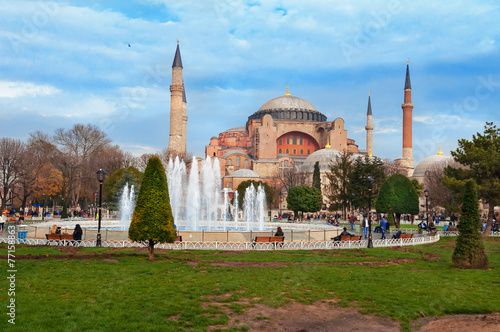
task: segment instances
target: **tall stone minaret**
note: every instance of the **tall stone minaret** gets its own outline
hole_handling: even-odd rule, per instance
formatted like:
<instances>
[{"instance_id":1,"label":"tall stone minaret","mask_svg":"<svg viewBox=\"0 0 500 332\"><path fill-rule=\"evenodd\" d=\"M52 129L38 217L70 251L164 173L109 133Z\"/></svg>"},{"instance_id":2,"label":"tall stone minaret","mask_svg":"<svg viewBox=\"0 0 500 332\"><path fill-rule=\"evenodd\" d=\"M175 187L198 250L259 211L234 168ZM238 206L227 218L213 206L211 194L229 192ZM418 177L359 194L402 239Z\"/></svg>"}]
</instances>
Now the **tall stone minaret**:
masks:
<instances>
[{"instance_id":1,"label":"tall stone minaret","mask_svg":"<svg viewBox=\"0 0 500 332\"><path fill-rule=\"evenodd\" d=\"M403 158L405 161L405 166L410 169L414 169L414 162L412 152L412 114L413 104L411 101L411 87L409 69L409 60L407 60L406 78L405 82L404 93L404 102L401 106L403 111Z\"/></svg>"},{"instance_id":2,"label":"tall stone minaret","mask_svg":"<svg viewBox=\"0 0 500 332\"><path fill-rule=\"evenodd\" d=\"M366 146L367 152L369 157L372 157L373 153L373 139L372 134L374 127L372 124L372 113L370 95L370 91L369 93L368 103L367 110L367 125L365 126L366 132L367 130L366 137Z\"/></svg>"},{"instance_id":3,"label":"tall stone minaret","mask_svg":"<svg viewBox=\"0 0 500 332\"><path fill-rule=\"evenodd\" d=\"M183 92L182 109L183 113L182 126L182 133L184 140L184 154L186 151L186 147L187 127L187 123L188 119L187 114L187 102L184 84L184 81L183 84Z\"/></svg>"},{"instance_id":4,"label":"tall stone minaret","mask_svg":"<svg viewBox=\"0 0 500 332\"><path fill-rule=\"evenodd\" d=\"M185 121L187 122L186 110L184 102L185 98L182 74L183 69L179 46L179 41L177 41L177 47L172 67L172 84L170 87L171 94L170 117L170 127L169 142L167 151L168 155L179 155L184 156L186 153L186 146Z\"/></svg>"}]
</instances>

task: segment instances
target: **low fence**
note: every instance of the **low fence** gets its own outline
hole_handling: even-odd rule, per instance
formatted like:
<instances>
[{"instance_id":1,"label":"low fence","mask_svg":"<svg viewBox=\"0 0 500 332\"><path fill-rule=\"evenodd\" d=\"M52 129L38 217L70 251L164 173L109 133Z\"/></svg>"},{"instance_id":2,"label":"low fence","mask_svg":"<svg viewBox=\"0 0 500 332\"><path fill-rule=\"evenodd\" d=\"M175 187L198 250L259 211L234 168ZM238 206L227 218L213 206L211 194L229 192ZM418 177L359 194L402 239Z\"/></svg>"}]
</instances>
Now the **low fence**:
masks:
<instances>
[{"instance_id":1,"label":"low fence","mask_svg":"<svg viewBox=\"0 0 500 332\"><path fill-rule=\"evenodd\" d=\"M367 240L353 241L333 241L289 241L281 243L267 243L239 242L227 242L213 241L209 242L195 241L187 241L172 243L162 243L155 245L155 248L173 250L185 249L202 250L311 250L322 249L326 250L341 249L353 249L366 248L368 244ZM96 240L69 241L67 240L49 240L29 238L24 239L14 238L0 238L0 243L36 245L61 246L90 247L96 247ZM408 239L379 239L373 240L373 247L392 247L418 245L435 242L439 241L440 236L437 234L434 236L428 236L416 237ZM101 241L101 247L110 248L120 248L147 247L146 243L127 241Z\"/></svg>"}]
</instances>

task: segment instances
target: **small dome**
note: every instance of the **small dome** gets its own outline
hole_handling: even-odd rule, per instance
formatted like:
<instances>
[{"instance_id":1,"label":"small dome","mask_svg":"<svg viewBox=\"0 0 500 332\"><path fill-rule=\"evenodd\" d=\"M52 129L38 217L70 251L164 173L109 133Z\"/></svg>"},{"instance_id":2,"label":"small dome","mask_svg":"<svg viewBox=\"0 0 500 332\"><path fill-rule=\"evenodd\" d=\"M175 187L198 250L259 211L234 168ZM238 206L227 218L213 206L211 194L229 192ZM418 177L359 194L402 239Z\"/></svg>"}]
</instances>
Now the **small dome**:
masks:
<instances>
[{"instance_id":1,"label":"small dome","mask_svg":"<svg viewBox=\"0 0 500 332\"><path fill-rule=\"evenodd\" d=\"M328 171L330 168L330 164L335 161L336 157L342 154L339 150L329 148L325 149L318 150L313 153L307 157L301 167L303 171L312 172L314 171L314 166L316 162L319 162L320 171Z\"/></svg>"},{"instance_id":2,"label":"small dome","mask_svg":"<svg viewBox=\"0 0 500 332\"><path fill-rule=\"evenodd\" d=\"M240 126L242 127L236 127L225 130L225 132L237 132L246 131L246 127L244 126Z\"/></svg>"},{"instance_id":3,"label":"small dome","mask_svg":"<svg viewBox=\"0 0 500 332\"><path fill-rule=\"evenodd\" d=\"M240 169L234 172L230 175L227 177L240 178L260 178L259 174L252 170L246 169Z\"/></svg>"},{"instance_id":4,"label":"small dome","mask_svg":"<svg viewBox=\"0 0 500 332\"><path fill-rule=\"evenodd\" d=\"M433 168L437 167L444 168L454 160L453 157L440 154L435 154L437 155L432 155L422 160L416 167L413 173L412 178L424 178L427 171L429 171Z\"/></svg>"}]
</instances>

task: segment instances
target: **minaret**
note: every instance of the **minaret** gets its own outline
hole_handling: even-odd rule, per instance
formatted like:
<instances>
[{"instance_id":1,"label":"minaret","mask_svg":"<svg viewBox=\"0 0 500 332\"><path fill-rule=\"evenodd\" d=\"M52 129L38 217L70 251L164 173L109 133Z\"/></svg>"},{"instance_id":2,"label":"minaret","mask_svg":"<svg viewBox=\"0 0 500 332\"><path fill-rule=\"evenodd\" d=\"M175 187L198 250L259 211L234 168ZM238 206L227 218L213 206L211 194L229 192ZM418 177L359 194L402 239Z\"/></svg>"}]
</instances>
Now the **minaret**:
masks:
<instances>
[{"instance_id":1,"label":"minaret","mask_svg":"<svg viewBox=\"0 0 500 332\"><path fill-rule=\"evenodd\" d=\"M367 130L366 137L366 146L367 152L369 157L372 157L373 153L373 139L372 134L374 127L372 124L372 113L370 95L370 91L369 93L368 103L367 110L367 125L365 126L366 132Z\"/></svg>"},{"instance_id":2,"label":"minaret","mask_svg":"<svg viewBox=\"0 0 500 332\"><path fill-rule=\"evenodd\" d=\"M414 162L412 152L412 113L413 105L411 101L411 87L409 69L409 61L407 58L407 64L405 85L404 90L404 102L401 106L403 111L403 158L406 162L406 167L413 169L414 167Z\"/></svg>"},{"instance_id":3,"label":"minaret","mask_svg":"<svg viewBox=\"0 0 500 332\"><path fill-rule=\"evenodd\" d=\"M182 122L182 126L183 130L182 131L182 135L184 139L184 147L186 147L187 127L187 123L188 119L187 114L187 103L185 90L184 83L183 81L183 91L182 110L183 118ZM184 153L186 152L186 148L184 148Z\"/></svg>"},{"instance_id":4,"label":"minaret","mask_svg":"<svg viewBox=\"0 0 500 332\"><path fill-rule=\"evenodd\" d=\"M179 155L184 156L186 153L186 139L184 123L187 119L183 100L185 100L183 81L182 74L183 69L179 46L179 41L177 41L177 47L172 66L172 84L170 87L171 94L170 117L170 127L169 142L167 151L168 155Z\"/></svg>"}]
</instances>

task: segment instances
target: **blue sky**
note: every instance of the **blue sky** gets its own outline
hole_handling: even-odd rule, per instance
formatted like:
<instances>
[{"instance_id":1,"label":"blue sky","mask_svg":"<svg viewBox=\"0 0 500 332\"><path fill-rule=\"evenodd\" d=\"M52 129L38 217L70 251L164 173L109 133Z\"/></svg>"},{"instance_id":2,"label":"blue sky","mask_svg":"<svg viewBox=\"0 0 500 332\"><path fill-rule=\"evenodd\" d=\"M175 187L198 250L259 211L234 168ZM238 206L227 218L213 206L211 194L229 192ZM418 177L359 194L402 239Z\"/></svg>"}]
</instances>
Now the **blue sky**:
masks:
<instances>
[{"instance_id":1,"label":"blue sky","mask_svg":"<svg viewBox=\"0 0 500 332\"><path fill-rule=\"evenodd\" d=\"M494 1L365 1L239 1L235 0L203 1L140 0L134 1L18 1L0 1L0 119L2 126L0 137L26 139L30 132L40 130L50 134L57 128L69 128L75 123L95 123L122 149L138 154L158 151L168 146L171 67L178 37L180 42L188 107L188 151L201 157L211 137L229 128L245 125L247 118L268 100L284 94L289 83L291 95L306 99L331 120L340 117L345 120L348 137L355 139L361 149L365 149L365 132L368 91L371 91L374 128L374 154L382 158L394 159L402 156L401 136L403 92L407 57L410 61L413 109L413 145L415 162L436 153L440 142L445 155L457 148L457 141L482 131L486 121L494 121L498 126L500 97L499 4Z\"/></svg>"}]
</instances>

